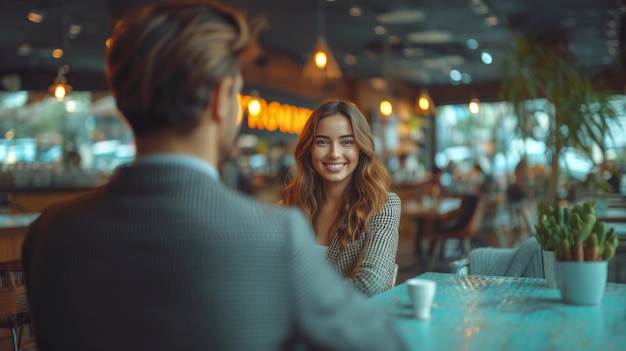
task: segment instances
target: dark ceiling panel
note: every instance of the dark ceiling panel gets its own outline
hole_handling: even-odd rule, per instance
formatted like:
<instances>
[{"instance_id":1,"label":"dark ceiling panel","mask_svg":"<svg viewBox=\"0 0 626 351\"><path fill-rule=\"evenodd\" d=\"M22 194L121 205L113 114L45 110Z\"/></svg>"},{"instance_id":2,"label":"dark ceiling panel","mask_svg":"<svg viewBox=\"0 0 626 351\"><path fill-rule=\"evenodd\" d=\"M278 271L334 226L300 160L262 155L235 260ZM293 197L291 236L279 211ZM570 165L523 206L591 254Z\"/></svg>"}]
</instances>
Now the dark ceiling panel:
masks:
<instances>
[{"instance_id":1,"label":"dark ceiling panel","mask_svg":"<svg viewBox=\"0 0 626 351\"><path fill-rule=\"evenodd\" d=\"M246 9L250 15L265 16L270 26L261 33L260 41L267 59L280 53L302 63L310 53L318 33L323 32L345 75L365 79L377 77L401 81L414 86L451 85L448 72L456 70L472 79L460 84L490 83L501 80L499 64L505 59L504 48L511 43L509 27L524 35L539 32L559 35L565 40L584 71L590 73L610 72L620 65L624 37L622 25L624 17L621 0L437 0L338 0L322 3L324 10L324 27L317 28L319 0L229 0L224 2ZM60 65L69 64L71 75L101 75L104 68L104 43L110 33L113 19L131 9L154 1L146 0L2 0L0 6L0 74L55 74ZM394 11L396 15L420 10L424 18L403 23L380 23L381 16ZM431 39L442 33L448 36L442 43L414 42L409 39L422 31L431 31L420 36ZM26 15L30 9L42 9L47 15L39 25L27 21ZM74 37L68 37L66 30L70 23L79 23L83 31ZM53 59L49 53L61 43L66 51L64 59ZM493 55L493 64L485 65L479 57L484 50ZM467 39L477 39L478 49L468 49ZM18 48L24 44L30 45L31 52L18 54ZM355 55L356 64L347 64L344 60L345 55ZM351 7L360 7L360 17L350 16ZM383 36L374 32L375 26L385 26L386 32ZM498 20L496 25L487 24L490 18Z\"/></svg>"}]
</instances>

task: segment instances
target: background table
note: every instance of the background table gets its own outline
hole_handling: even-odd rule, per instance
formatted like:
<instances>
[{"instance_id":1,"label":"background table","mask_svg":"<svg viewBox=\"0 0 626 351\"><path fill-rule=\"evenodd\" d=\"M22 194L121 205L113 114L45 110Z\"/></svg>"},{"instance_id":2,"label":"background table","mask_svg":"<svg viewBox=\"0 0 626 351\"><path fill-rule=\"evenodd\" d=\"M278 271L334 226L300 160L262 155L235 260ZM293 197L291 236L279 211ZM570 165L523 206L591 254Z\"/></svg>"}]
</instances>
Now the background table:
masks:
<instances>
[{"instance_id":1,"label":"background table","mask_svg":"<svg viewBox=\"0 0 626 351\"><path fill-rule=\"evenodd\" d=\"M460 198L443 198L441 199L434 199L427 202L415 200L408 201L402 205L402 216L413 219L416 223L416 230L415 253L419 255L424 265L427 261L428 252L424 248L424 239L429 239L434 230L435 221L440 221L445 220L453 215L460 207L462 202Z\"/></svg>"},{"instance_id":2,"label":"background table","mask_svg":"<svg viewBox=\"0 0 626 351\"><path fill-rule=\"evenodd\" d=\"M426 273L418 277L437 281L437 291L430 321L420 321L413 318L406 283L373 297L373 301L382 306L396 317L400 329L413 350L475 350L479 351L500 350L563 350L567 351L590 350L626 350L626 284L608 283L601 304L596 306L573 306L562 302L559 290L546 288L544 279L474 276L437 273Z\"/></svg>"}]
</instances>

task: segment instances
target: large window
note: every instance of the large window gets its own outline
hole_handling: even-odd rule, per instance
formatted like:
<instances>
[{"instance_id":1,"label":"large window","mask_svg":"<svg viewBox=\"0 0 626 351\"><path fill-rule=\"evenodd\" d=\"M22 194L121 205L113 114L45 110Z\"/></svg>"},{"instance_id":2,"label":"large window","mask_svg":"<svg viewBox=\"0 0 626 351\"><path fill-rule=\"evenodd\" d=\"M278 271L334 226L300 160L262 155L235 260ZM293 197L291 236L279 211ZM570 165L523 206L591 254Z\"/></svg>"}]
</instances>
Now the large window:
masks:
<instances>
[{"instance_id":1,"label":"large window","mask_svg":"<svg viewBox=\"0 0 626 351\"><path fill-rule=\"evenodd\" d=\"M2 171L4 184L19 187L78 186L91 186L99 183L103 177L110 175L114 168L133 159L135 155L131 131L117 113L113 98L106 93L96 97L91 92L74 92L61 101L44 94L21 92L2 92L0 96L0 164Z\"/></svg>"},{"instance_id":2,"label":"large window","mask_svg":"<svg viewBox=\"0 0 626 351\"><path fill-rule=\"evenodd\" d=\"M549 136L549 115L543 111L550 106L544 99L527 102L532 106L529 110L534 111L524 118L525 125L519 126L520 120L514 114L511 105L506 102L483 102L478 113L471 113L466 105L449 105L439 106L437 112L437 147L435 159L436 165L441 168L453 166L459 174L467 174L475 163L479 164L485 172L506 181L506 177L510 174L521 159L525 159L532 173L545 174L550 161L550 153L546 146L546 141ZM561 153L559 164L565 176L577 181L584 181L589 174L596 171L606 160L613 161L624 173L626 164L626 100L624 96L615 96L613 103L619 117L606 134L604 144L606 151L604 156L599 148L595 149L591 159L573 147L567 147Z\"/></svg>"}]
</instances>

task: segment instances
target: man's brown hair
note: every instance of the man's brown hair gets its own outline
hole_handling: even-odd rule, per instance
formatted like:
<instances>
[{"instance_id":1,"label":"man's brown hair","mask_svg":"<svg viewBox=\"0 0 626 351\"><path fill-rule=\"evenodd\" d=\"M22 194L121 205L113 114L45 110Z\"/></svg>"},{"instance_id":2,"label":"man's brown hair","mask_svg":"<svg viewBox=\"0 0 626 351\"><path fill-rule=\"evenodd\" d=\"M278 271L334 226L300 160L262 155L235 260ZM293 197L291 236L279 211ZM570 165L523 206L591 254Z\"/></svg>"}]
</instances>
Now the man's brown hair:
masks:
<instances>
[{"instance_id":1,"label":"man's brown hair","mask_svg":"<svg viewBox=\"0 0 626 351\"><path fill-rule=\"evenodd\" d=\"M163 128L172 128L183 134L188 132L198 125L202 111L208 106L212 91L224 77L236 75L239 71L240 55L252 46L247 20L241 12L218 2L202 0L172 0L153 4L130 12L115 25L106 57L107 79L116 100L117 105L136 135L144 135Z\"/></svg>"}]
</instances>

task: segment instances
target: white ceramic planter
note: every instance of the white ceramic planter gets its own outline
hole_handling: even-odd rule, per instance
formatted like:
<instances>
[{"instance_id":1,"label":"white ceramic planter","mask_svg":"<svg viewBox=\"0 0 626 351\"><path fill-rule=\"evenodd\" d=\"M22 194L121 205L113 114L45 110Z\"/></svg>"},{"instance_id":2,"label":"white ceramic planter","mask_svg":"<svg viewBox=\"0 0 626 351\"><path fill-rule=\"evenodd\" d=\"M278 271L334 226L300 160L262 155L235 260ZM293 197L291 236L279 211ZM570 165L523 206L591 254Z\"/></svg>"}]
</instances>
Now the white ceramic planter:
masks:
<instances>
[{"instance_id":1,"label":"white ceramic planter","mask_svg":"<svg viewBox=\"0 0 626 351\"><path fill-rule=\"evenodd\" d=\"M557 288L556 273L556 257L554 251L550 251L542 250L543 268L544 276L546 280L546 286L550 288Z\"/></svg>"},{"instance_id":2,"label":"white ceramic planter","mask_svg":"<svg viewBox=\"0 0 626 351\"><path fill-rule=\"evenodd\" d=\"M599 304L603 296L607 281L607 261L578 262L570 261L556 261L557 273L557 283L561 293L564 302L576 305L595 305Z\"/></svg>"}]
</instances>

